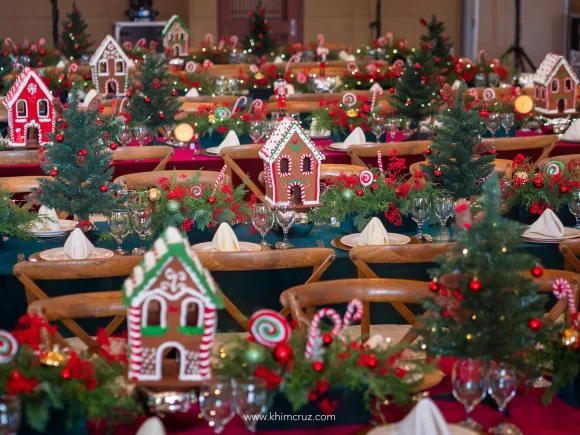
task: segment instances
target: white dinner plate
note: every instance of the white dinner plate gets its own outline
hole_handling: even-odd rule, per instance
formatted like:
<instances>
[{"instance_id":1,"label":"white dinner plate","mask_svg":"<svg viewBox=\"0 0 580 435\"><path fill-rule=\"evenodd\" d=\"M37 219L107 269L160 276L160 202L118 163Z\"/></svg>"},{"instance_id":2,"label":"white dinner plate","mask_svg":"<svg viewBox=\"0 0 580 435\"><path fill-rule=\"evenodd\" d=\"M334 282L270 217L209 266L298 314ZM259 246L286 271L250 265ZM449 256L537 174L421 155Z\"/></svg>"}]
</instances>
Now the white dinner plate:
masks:
<instances>
[{"instance_id":1,"label":"white dinner plate","mask_svg":"<svg viewBox=\"0 0 580 435\"><path fill-rule=\"evenodd\" d=\"M404 245L410 243L411 239L410 237L401 234L393 233L388 233L389 242L389 246L394 245ZM361 233L356 233L344 236L339 240L345 245L351 247L358 246L362 246L358 243L358 239Z\"/></svg>"},{"instance_id":2,"label":"white dinner plate","mask_svg":"<svg viewBox=\"0 0 580 435\"><path fill-rule=\"evenodd\" d=\"M382 425L375 428L368 432L367 435L398 435L398 427L399 423L391 423L393 424ZM450 435L474 435L478 433L469 429L456 424L448 424L447 427L449 431Z\"/></svg>"},{"instance_id":3,"label":"white dinner plate","mask_svg":"<svg viewBox=\"0 0 580 435\"><path fill-rule=\"evenodd\" d=\"M206 148L205 151L206 153L214 155L219 155L220 151L219 147L208 147L210 148Z\"/></svg>"},{"instance_id":4,"label":"white dinner plate","mask_svg":"<svg viewBox=\"0 0 580 435\"><path fill-rule=\"evenodd\" d=\"M78 222L69 220L59 219L58 222L61 228L60 230L46 231L34 231L32 232L35 237L44 238L49 238L62 236L73 231L76 226Z\"/></svg>"},{"instance_id":5,"label":"white dinner plate","mask_svg":"<svg viewBox=\"0 0 580 435\"><path fill-rule=\"evenodd\" d=\"M49 261L65 261L72 260L64 251L64 247L60 247L47 250L40 253L39 256L42 260ZM109 258L114 256L114 252L110 250L102 248L94 248L93 250L87 259L100 259Z\"/></svg>"},{"instance_id":6,"label":"white dinner plate","mask_svg":"<svg viewBox=\"0 0 580 435\"><path fill-rule=\"evenodd\" d=\"M261 245L255 243L245 242L240 241L239 244L241 252L250 252L261 251ZM199 243L192 246L192 250L199 252L219 252L212 247L212 242L206 242L202 243Z\"/></svg>"},{"instance_id":7,"label":"white dinner plate","mask_svg":"<svg viewBox=\"0 0 580 435\"><path fill-rule=\"evenodd\" d=\"M535 241L541 241L545 242L554 241L560 241L566 239L571 239L575 238L580 237L580 230L573 228L564 227L564 236L558 238L548 237L544 235L536 234L532 234L526 235L522 234L522 237L528 240Z\"/></svg>"},{"instance_id":8,"label":"white dinner plate","mask_svg":"<svg viewBox=\"0 0 580 435\"><path fill-rule=\"evenodd\" d=\"M349 148L350 146L345 147L344 142L340 142L336 143L333 143L327 146L330 148L334 150L340 151L344 151L346 152ZM365 142L362 144L367 144L370 142Z\"/></svg>"}]
</instances>

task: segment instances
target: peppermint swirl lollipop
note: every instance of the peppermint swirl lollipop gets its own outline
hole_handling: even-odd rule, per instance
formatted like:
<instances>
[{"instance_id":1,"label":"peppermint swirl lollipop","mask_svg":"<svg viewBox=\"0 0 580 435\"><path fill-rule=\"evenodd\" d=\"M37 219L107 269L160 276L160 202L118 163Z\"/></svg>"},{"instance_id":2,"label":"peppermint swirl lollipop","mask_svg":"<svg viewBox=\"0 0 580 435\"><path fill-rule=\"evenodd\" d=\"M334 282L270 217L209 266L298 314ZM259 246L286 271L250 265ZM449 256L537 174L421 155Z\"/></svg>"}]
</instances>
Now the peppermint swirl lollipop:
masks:
<instances>
[{"instance_id":1,"label":"peppermint swirl lollipop","mask_svg":"<svg viewBox=\"0 0 580 435\"><path fill-rule=\"evenodd\" d=\"M373 176L372 172L368 170L365 170L360 173L359 178L362 185L366 187L372 184L373 180Z\"/></svg>"},{"instance_id":2,"label":"peppermint swirl lollipop","mask_svg":"<svg viewBox=\"0 0 580 435\"><path fill-rule=\"evenodd\" d=\"M257 342L267 347L276 347L276 346L287 342L290 336L291 329L289 324L286 319L277 312L273 310L264 309L256 312L252 315L249 324L249 329L251 334Z\"/></svg>"},{"instance_id":3,"label":"peppermint swirl lollipop","mask_svg":"<svg viewBox=\"0 0 580 435\"><path fill-rule=\"evenodd\" d=\"M19 347L18 343L14 336L9 332L5 330L0 330L0 363L7 363L11 361L16 355L18 351Z\"/></svg>"},{"instance_id":4,"label":"peppermint swirl lollipop","mask_svg":"<svg viewBox=\"0 0 580 435\"><path fill-rule=\"evenodd\" d=\"M356 103L357 99L355 94L348 92L350 93L345 93L342 98L342 102L348 107L350 107L354 105Z\"/></svg>"},{"instance_id":5,"label":"peppermint swirl lollipop","mask_svg":"<svg viewBox=\"0 0 580 435\"><path fill-rule=\"evenodd\" d=\"M228 119L231 117L231 113L230 110L225 107L220 107L215 110L215 116L221 120Z\"/></svg>"},{"instance_id":6,"label":"peppermint swirl lollipop","mask_svg":"<svg viewBox=\"0 0 580 435\"><path fill-rule=\"evenodd\" d=\"M562 162L558 161L550 161L545 165L544 170L544 174L548 176L552 176L561 174L564 169L564 165Z\"/></svg>"},{"instance_id":7,"label":"peppermint swirl lollipop","mask_svg":"<svg viewBox=\"0 0 580 435\"><path fill-rule=\"evenodd\" d=\"M201 186L199 185L194 185L196 186L191 186L188 188L188 192L190 196L197 198L199 198L202 196L203 192L203 190Z\"/></svg>"},{"instance_id":8,"label":"peppermint swirl lollipop","mask_svg":"<svg viewBox=\"0 0 580 435\"><path fill-rule=\"evenodd\" d=\"M185 68L186 72L191 73L195 72L197 67L196 63L193 61L189 61L185 64Z\"/></svg>"}]
</instances>

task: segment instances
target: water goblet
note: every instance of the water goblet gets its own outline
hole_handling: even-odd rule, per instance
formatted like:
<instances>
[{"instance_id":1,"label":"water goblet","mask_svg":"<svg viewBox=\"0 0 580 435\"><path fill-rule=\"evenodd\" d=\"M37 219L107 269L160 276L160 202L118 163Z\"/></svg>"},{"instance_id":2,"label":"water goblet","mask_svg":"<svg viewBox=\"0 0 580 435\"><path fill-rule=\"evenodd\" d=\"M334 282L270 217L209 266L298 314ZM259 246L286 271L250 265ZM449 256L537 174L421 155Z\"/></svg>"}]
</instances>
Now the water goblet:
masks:
<instances>
[{"instance_id":1,"label":"water goblet","mask_svg":"<svg viewBox=\"0 0 580 435\"><path fill-rule=\"evenodd\" d=\"M166 143L171 144L173 144L173 140L171 136L172 133L175 128L176 125L175 122L169 122L165 124L164 123L163 127L166 132L167 136L166 137Z\"/></svg>"},{"instance_id":2,"label":"water goblet","mask_svg":"<svg viewBox=\"0 0 580 435\"><path fill-rule=\"evenodd\" d=\"M209 426L213 428L215 434L219 434L224 430L224 426L229 422L234 415L234 389L230 378L217 376L215 380L204 385L201 389L199 396L199 403L202 416L209 422Z\"/></svg>"},{"instance_id":3,"label":"water goblet","mask_svg":"<svg viewBox=\"0 0 580 435\"><path fill-rule=\"evenodd\" d=\"M152 211L148 208L141 208L139 209L132 210L130 216L132 225L135 231L138 235L140 239L140 248L134 248L131 255L144 255L146 251L145 250L145 239L152 225Z\"/></svg>"},{"instance_id":4,"label":"water goblet","mask_svg":"<svg viewBox=\"0 0 580 435\"><path fill-rule=\"evenodd\" d=\"M580 190L575 190L571 193L568 205L570 211L574 216L576 220L575 229L580 229Z\"/></svg>"},{"instance_id":5,"label":"water goblet","mask_svg":"<svg viewBox=\"0 0 580 435\"><path fill-rule=\"evenodd\" d=\"M516 394L518 381L516 369L514 367L502 362L496 362L492 361L489 366L488 373L488 392L495 401L501 414L501 421L499 425L490 429L489 433L501 435L521 435L521 431L513 424L505 422L505 410L509 402Z\"/></svg>"},{"instance_id":6,"label":"water goblet","mask_svg":"<svg viewBox=\"0 0 580 435\"><path fill-rule=\"evenodd\" d=\"M264 140L268 140L271 135L275 129L276 127L276 122L278 121L270 120L267 120L263 121L263 128L262 128Z\"/></svg>"},{"instance_id":7,"label":"water goblet","mask_svg":"<svg viewBox=\"0 0 580 435\"><path fill-rule=\"evenodd\" d=\"M129 212L125 210L113 210L108 218L108 223L109 231L117 242L116 252L122 255L126 255L129 253L123 249L122 244L123 240L129 233L131 229L130 223Z\"/></svg>"},{"instance_id":8,"label":"water goblet","mask_svg":"<svg viewBox=\"0 0 580 435\"><path fill-rule=\"evenodd\" d=\"M394 118L389 120L389 131L391 136L391 140L394 141L395 141L395 136L398 130L399 126L399 120L396 118Z\"/></svg>"},{"instance_id":9,"label":"water goblet","mask_svg":"<svg viewBox=\"0 0 580 435\"><path fill-rule=\"evenodd\" d=\"M371 127L372 131L376 138L376 142L380 144L380 137L382 136L386 129L385 120L383 117L377 115L372 118L371 123Z\"/></svg>"},{"instance_id":10,"label":"water goblet","mask_svg":"<svg viewBox=\"0 0 580 435\"><path fill-rule=\"evenodd\" d=\"M410 118L405 118L404 121L405 128L404 130L404 134L407 136L411 134L412 130L411 126L413 122Z\"/></svg>"},{"instance_id":11,"label":"water goblet","mask_svg":"<svg viewBox=\"0 0 580 435\"><path fill-rule=\"evenodd\" d=\"M263 130L262 123L259 121L252 121L250 124L249 130L249 134L253 142L253 143L257 144L261 138L263 134Z\"/></svg>"},{"instance_id":12,"label":"water goblet","mask_svg":"<svg viewBox=\"0 0 580 435\"><path fill-rule=\"evenodd\" d=\"M117 133L117 137L120 143L124 146L128 145L130 143L132 138L131 133L130 127L123 123L123 124L119 125Z\"/></svg>"},{"instance_id":13,"label":"water goblet","mask_svg":"<svg viewBox=\"0 0 580 435\"><path fill-rule=\"evenodd\" d=\"M458 359L453 366L452 378L453 396L465 407L466 415L466 419L460 425L476 432L480 432L482 427L472 419L471 413L476 406L482 401L486 394L486 380L485 367L482 361L477 359Z\"/></svg>"},{"instance_id":14,"label":"water goblet","mask_svg":"<svg viewBox=\"0 0 580 435\"><path fill-rule=\"evenodd\" d=\"M447 220L450 218L453 212L453 198L450 196L442 196L434 198L433 205L434 212L436 216L440 219L441 225L441 231L439 235L434 239L436 240L445 242L450 241L450 237L446 225Z\"/></svg>"},{"instance_id":15,"label":"water goblet","mask_svg":"<svg viewBox=\"0 0 580 435\"><path fill-rule=\"evenodd\" d=\"M512 113L505 113L501 115L501 124L504 128L506 137L508 137L510 129L513 127L514 123L514 114Z\"/></svg>"},{"instance_id":16,"label":"water goblet","mask_svg":"<svg viewBox=\"0 0 580 435\"><path fill-rule=\"evenodd\" d=\"M267 232L271 229L274 223L274 214L270 205L266 204L255 204L253 209L252 220L253 225L260 234L261 238L260 244L262 248L262 250L266 250L270 249L270 245L266 242L266 236Z\"/></svg>"},{"instance_id":17,"label":"water goblet","mask_svg":"<svg viewBox=\"0 0 580 435\"><path fill-rule=\"evenodd\" d=\"M500 118L498 113L490 113L486 119L485 123L487 128L490 132L493 138L495 135L500 126Z\"/></svg>"},{"instance_id":18,"label":"water goblet","mask_svg":"<svg viewBox=\"0 0 580 435\"><path fill-rule=\"evenodd\" d=\"M267 400L268 396L267 385L263 379L250 376L246 379L233 381L235 394L235 408L237 413L242 419L250 432L255 433L259 416L265 413L267 409Z\"/></svg>"},{"instance_id":19,"label":"water goblet","mask_svg":"<svg viewBox=\"0 0 580 435\"><path fill-rule=\"evenodd\" d=\"M290 228L294 222L296 213L295 204L291 202L286 202L277 204L275 211L275 215L277 223L282 227L283 231L283 242L277 242L275 246L277 250L278 249L289 249L294 247L290 243L288 237L288 232Z\"/></svg>"},{"instance_id":20,"label":"water goblet","mask_svg":"<svg viewBox=\"0 0 580 435\"><path fill-rule=\"evenodd\" d=\"M417 223L418 227L418 232L416 238L421 242L423 238L423 226L425 221L429 218L430 212L430 205L428 197L415 197L411 199L411 215L413 220Z\"/></svg>"},{"instance_id":21,"label":"water goblet","mask_svg":"<svg viewBox=\"0 0 580 435\"><path fill-rule=\"evenodd\" d=\"M133 133L134 137L138 140L139 144L139 146L143 146L144 142L147 137L149 132L147 126L143 125L138 125L134 127L133 128Z\"/></svg>"}]
</instances>

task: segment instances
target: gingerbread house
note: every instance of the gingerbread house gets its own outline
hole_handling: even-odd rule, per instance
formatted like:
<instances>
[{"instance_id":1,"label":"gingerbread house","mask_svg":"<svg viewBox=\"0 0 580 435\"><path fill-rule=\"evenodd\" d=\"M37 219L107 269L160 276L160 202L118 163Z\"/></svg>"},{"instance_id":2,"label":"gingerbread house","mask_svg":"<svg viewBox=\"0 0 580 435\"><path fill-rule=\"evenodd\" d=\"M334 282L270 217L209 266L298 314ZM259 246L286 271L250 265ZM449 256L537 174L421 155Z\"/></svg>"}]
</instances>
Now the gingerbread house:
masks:
<instances>
[{"instance_id":1,"label":"gingerbread house","mask_svg":"<svg viewBox=\"0 0 580 435\"><path fill-rule=\"evenodd\" d=\"M565 58L561 55L549 53L542 62L540 66L534 75L533 79L534 85L534 99L535 111L542 114L551 114L572 113L576 112L578 78Z\"/></svg>"},{"instance_id":2,"label":"gingerbread house","mask_svg":"<svg viewBox=\"0 0 580 435\"><path fill-rule=\"evenodd\" d=\"M264 179L266 186L266 199L273 204L290 201L296 204L309 205L315 205L319 203L320 189L320 163L325 157L316 147L306 133L292 117L286 117L278 122L274 131L260 150L259 155L264 160Z\"/></svg>"},{"instance_id":3,"label":"gingerbread house","mask_svg":"<svg viewBox=\"0 0 580 435\"><path fill-rule=\"evenodd\" d=\"M133 64L132 62L112 36L107 35L98 48L90 60L90 64L92 71L92 79L96 92L111 97L122 96L126 94L129 84L128 75L129 69Z\"/></svg>"},{"instance_id":4,"label":"gingerbread house","mask_svg":"<svg viewBox=\"0 0 580 435\"><path fill-rule=\"evenodd\" d=\"M26 67L14 82L3 101L7 109L10 138L8 146L13 148L24 147L35 148L52 142L47 136L48 133L54 133L56 117L52 101L54 97L39 75L30 67Z\"/></svg>"},{"instance_id":5,"label":"gingerbread house","mask_svg":"<svg viewBox=\"0 0 580 435\"><path fill-rule=\"evenodd\" d=\"M182 19L178 15L173 15L168 21L162 32L163 42L164 47L171 50L171 54L173 57L184 56L188 55L189 39L189 31Z\"/></svg>"},{"instance_id":6,"label":"gingerbread house","mask_svg":"<svg viewBox=\"0 0 580 435\"><path fill-rule=\"evenodd\" d=\"M128 310L128 357L129 365L128 378L142 385L160 386L179 385L193 385L211 378L210 353L217 325L217 310L223 307L220 293L210 273L203 267L195 253L191 250L188 242L175 227L169 227L155 242L153 248L145 254L143 262L134 268L132 275L125 282L123 288L123 300Z\"/></svg>"}]
</instances>

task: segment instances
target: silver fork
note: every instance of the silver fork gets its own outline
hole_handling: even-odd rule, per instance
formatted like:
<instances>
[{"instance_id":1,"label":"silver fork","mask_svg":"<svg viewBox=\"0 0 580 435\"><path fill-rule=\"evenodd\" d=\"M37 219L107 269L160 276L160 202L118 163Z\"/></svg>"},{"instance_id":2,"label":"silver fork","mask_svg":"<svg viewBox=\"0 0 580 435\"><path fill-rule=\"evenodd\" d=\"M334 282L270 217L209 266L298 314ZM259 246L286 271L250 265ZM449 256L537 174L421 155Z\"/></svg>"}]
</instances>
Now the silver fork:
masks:
<instances>
[{"instance_id":1,"label":"silver fork","mask_svg":"<svg viewBox=\"0 0 580 435\"><path fill-rule=\"evenodd\" d=\"M321 240L316 240L316 243L319 248L325 248L325 245L323 241Z\"/></svg>"},{"instance_id":2,"label":"silver fork","mask_svg":"<svg viewBox=\"0 0 580 435\"><path fill-rule=\"evenodd\" d=\"M22 253L18 253L20 254L17 254L17 261L18 263L23 262L26 260L25 257L26 256Z\"/></svg>"}]
</instances>

